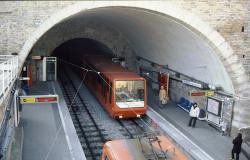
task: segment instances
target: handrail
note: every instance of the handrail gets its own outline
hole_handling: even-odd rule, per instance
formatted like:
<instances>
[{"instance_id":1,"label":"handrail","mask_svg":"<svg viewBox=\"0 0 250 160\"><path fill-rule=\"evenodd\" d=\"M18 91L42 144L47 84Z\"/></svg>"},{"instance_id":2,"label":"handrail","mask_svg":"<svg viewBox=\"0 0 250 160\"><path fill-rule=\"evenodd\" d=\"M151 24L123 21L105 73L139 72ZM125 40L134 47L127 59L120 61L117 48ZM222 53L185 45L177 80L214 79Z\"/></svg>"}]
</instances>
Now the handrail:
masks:
<instances>
[{"instance_id":1,"label":"handrail","mask_svg":"<svg viewBox=\"0 0 250 160\"><path fill-rule=\"evenodd\" d=\"M0 55L0 105L3 99L5 99L7 93L11 87L14 83L17 77L18 71L18 56L10 55Z\"/></svg>"},{"instance_id":2,"label":"handrail","mask_svg":"<svg viewBox=\"0 0 250 160\"><path fill-rule=\"evenodd\" d=\"M242 134L243 136L244 141L250 141L250 126L244 126L246 127L242 127L238 129L238 132Z\"/></svg>"}]
</instances>

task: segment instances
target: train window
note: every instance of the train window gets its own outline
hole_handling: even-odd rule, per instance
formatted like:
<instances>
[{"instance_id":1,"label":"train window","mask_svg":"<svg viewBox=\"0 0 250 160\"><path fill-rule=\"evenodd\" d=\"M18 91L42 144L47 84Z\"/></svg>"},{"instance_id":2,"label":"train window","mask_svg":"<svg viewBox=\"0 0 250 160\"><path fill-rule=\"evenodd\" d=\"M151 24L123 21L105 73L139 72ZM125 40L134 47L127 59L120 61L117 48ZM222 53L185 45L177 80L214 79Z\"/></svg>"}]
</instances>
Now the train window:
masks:
<instances>
[{"instance_id":1,"label":"train window","mask_svg":"<svg viewBox=\"0 0 250 160\"><path fill-rule=\"evenodd\" d=\"M109 79L107 77L106 86L106 97L107 95L107 94L109 91ZM107 98L108 98L109 97L107 97Z\"/></svg>"},{"instance_id":2,"label":"train window","mask_svg":"<svg viewBox=\"0 0 250 160\"><path fill-rule=\"evenodd\" d=\"M110 88L109 92L110 90L109 95L109 101L111 105L112 101L112 82L110 82Z\"/></svg>"},{"instance_id":3,"label":"train window","mask_svg":"<svg viewBox=\"0 0 250 160\"><path fill-rule=\"evenodd\" d=\"M107 91L107 78L105 76L104 81L104 97L106 97Z\"/></svg>"},{"instance_id":4,"label":"train window","mask_svg":"<svg viewBox=\"0 0 250 160\"><path fill-rule=\"evenodd\" d=\"M102 94L105 98L106 97L107 91L107 78L103 76L101 77L103 77L102 80Z\"/></svg>"},{"instance_id":5,"label":"train window","mask_svg":"<svg viewBox=\"0 0 250 160\"><path fill-rule=\"evenodd\" d=\"M99 75L97 75L97 80L100 85L101 83L101 79Z\"/></svg>"},{"instance_id":6,"label":"train window","mask_svg":"<svg viewBox=\"0 0 250 160\"><path fill-rule=\"evenodd\" d=\"M137 107L144 107L144 81L142 80L129 80L125 81L119 80L120 81L116 81L116 85L115 89L116 95L115 100L116 98L116 103L120 108Z\"/></svg>"},{"instance_id":7,"label":"train window","mask_svg":"<svg viewBox=\"0 0 250 160\"><path fill-rule=\"evenodd\" d=\"M104 77L102 75L102 93L103 97L105 94L105 90L104 85L105 87Z\"/></svg>"}]
</instances>

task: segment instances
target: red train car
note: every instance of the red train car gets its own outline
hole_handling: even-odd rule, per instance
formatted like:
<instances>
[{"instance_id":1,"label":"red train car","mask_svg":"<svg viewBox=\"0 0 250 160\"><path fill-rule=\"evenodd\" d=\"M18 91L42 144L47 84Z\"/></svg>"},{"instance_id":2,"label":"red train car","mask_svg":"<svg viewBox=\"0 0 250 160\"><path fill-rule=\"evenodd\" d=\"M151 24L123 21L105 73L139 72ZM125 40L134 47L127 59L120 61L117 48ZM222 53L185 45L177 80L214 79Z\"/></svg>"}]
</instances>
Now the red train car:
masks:
<instances>
[{"instance_id":1,"label":"red train car","mask_svg":"<svg viewBox=\"0 0 250 160\"><path fill-rule=\"evenodd\" d=\"M85 83L88 87L95 95L110 115L114 118L130 118L139 117L145 114L147 109L146 86L146 80L135 73L131 72L124 68L119 64L113 62L110 58L100 55L89 55L84 57L83 63L85 67L92 71L87 74L85 79Z\"/></svg>"},{"instance_id":2,"label":"red train car","mask_svg":"<svg viewBox=\"0 0 250 160\"><path fill-rule=\"evenodd\" d=\"M189 160L188 156L175 146L169 139L164 136L157 136L157 137L150 139L143 138L133 139L125 139L109 141L105 143L103 148L102 159L100 160Z\"/></svg>"}]
</instances>

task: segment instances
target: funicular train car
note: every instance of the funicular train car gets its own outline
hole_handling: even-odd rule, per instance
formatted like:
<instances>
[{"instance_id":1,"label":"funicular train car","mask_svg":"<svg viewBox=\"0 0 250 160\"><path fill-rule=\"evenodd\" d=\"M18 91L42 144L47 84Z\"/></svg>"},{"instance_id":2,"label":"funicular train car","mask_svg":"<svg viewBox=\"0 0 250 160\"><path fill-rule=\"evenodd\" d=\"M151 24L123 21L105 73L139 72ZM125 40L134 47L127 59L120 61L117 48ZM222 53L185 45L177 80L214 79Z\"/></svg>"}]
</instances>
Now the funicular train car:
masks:
<instances>
[{"instance_id":1,"label":"funicular train car","mask_svg":"<svg viewBox=\"0 0 250 160\"><path fill-rule=\"evenodd\" d=\"M84 57L83 62L84 67L89 68L87 69L92 70L86 74L85 70L82 76L86 75L85 83L88 87L94 94L110 115L114 118L129 118L140 117L145 114L147 109L146 86L146 80L138 75L134 73L129 71L123 67L119 64L113 62L110 58L100 55L89 55Z\"/></svg>"},{"instance_id":2,"label":"funicular train car","mask_svg":"<svg viewBox=\"0 0 250 160\"><path fill-rule=\"evenodd\" d=\"M135 139L126 139L109 141L105 143L103 149L102 160L188 160L188 157L180 150L168 139L164 136L148 136L146 137L142 137Z\"/></svg>"}]
</instances>

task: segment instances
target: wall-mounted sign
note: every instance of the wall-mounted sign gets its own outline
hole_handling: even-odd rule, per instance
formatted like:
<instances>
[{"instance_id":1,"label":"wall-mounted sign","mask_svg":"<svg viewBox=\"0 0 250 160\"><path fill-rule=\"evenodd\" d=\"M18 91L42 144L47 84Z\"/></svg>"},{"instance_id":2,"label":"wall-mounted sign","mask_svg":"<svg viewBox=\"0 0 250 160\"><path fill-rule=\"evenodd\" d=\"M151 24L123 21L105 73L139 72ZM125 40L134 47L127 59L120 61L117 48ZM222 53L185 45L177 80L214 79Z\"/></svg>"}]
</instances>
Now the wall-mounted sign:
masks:
<instances>
[{"instance_id":1,"label":"wall-mounted sign","mask_svg":"<svg viewBox=\"0 0 250 160\"><path fill-rule=\"evenodd\" d=\"M204 96L215 96L215 92L210 90L208 90L207 92L206 90L206 95Z\"/></svg>"},{"instance_id":2,"label":"wall-mounted sign","mask_svg":"<svg viewBox=\"0 0 250 160\"><path fill-rule=\"evenodd\" d=\"M215 94L215 92L213 91L207 90L209 91L195 91L189 92L189 95L192 96L214 96Z\"/></svg>"}]
</instances>

